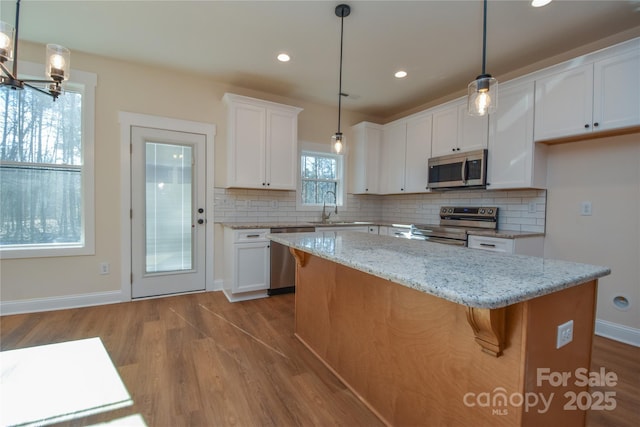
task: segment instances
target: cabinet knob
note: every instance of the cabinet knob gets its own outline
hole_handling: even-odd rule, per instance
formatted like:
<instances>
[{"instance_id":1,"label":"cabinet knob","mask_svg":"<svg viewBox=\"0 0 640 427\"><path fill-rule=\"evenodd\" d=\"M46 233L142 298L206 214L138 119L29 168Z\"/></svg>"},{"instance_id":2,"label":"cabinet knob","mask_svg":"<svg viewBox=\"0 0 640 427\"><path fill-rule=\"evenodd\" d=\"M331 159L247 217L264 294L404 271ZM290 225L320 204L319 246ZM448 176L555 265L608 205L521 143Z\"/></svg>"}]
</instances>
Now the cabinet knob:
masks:
<instances>
[{"instance_id":1,"label":"cabinet knob","mask_svg":"<svg viewBox=\"0 0 640 427\"><path fill-rule=\"evenodd\" d=\"M263 181L262 186L266 186L266 183L264 182Z\"/></svg>"},{"instance_id":2,"label":"cabinet knob","mask_svg":"<svg viewBox=\"0 0 640 427\"><path fill-rule=\"evenodd\" d=\"M585 129L587 129L591 126L588 124L586 124L584 125Z\"/></svg>"},{"instance_id":3,"label":"cabinet knob","mask_svg":"<svg viewBox=\"0 0 640 427\"><path fill-rule=\"evenodd\" d=\"M270 186L270 183L265 184L268 186Z\"/></svg>"},{"instance_id":4,"label":"cabinet knob","mask_svg":"<svg viewBox=\"0 0 640 427\"><path fill-rule=\"evenodd\" d=\"M198 213L204 213L204 209L203 208L199 208L198 211Z\"/></svg>"},{"instance_id":5,"label":"cabinet knob","mask_svg":"<svg viewBox=\"0 0 640 427\"><path fill-rule=\"evenodd\" d=\"M404 188L399 189L402 191L404 191Z\"/></svg>"},{"instance_id":6,"label":"cabinet knob","mask_svg":"<svg viewBox=\"0 0 640 427\"><path fill-rule=\"evenodd\" d=\"M367 187L365 190L367 193L369 191Z\"/></svg>"},{"instance_id":7,"label":"cabinet knob","mask_svg":"<svg viewBox=\"0 0 640 427\"><path fill-rule=\"evenodd\" d=\"M457 150L454 148L452 148L452 152L455 152Z\"/></svg>"},{"instance_id":8,"label":"cabinet knob","mask_svg":"<svg viewBox=\"0 0 640 427\"><path fill-rule=\"evenodd\" d=\"M593 126L596 127L600 126L599 125L598 121L597 123L596 121Z\"/></svg>"},{"instance_id":9,"label":"cabinet knob","mask_svg":"<svg viewBox=\"0 0 640 427\"><path fill-rule=\"evenodd\" d=\"M197 220L198 224L202 225L203 223L204 225L204 219L199 219Z\"/></svg>"}]
</instances>

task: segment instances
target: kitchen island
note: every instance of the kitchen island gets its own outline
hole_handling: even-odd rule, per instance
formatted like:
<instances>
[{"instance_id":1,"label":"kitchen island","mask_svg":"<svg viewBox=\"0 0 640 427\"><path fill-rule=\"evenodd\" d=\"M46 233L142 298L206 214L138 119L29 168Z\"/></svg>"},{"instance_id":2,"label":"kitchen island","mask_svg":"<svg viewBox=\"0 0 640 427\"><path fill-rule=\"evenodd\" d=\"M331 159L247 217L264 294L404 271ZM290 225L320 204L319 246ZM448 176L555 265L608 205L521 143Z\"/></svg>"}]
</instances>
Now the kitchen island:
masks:
<instances>
[{"instance_id":1,"label":"kitchen island","mask_svg":"<svg viewBox=\"0 0 640 427\"><path fill-rule=\"evenodd\" d=\"M295 335L372 410L388 425L584 425L585 412L571 402L571 397L588 391L587 385L577 380L577 374L589 369L596 301L597 279L610 273L608 268L540 258L498 254L427 242L350 232L317 232L269 235L271 239L288 246L297 260ZM573 320L571 342L557 349L557 326ZM554 381L558 375L567 381Z\"/></svg>"}]
</instances>

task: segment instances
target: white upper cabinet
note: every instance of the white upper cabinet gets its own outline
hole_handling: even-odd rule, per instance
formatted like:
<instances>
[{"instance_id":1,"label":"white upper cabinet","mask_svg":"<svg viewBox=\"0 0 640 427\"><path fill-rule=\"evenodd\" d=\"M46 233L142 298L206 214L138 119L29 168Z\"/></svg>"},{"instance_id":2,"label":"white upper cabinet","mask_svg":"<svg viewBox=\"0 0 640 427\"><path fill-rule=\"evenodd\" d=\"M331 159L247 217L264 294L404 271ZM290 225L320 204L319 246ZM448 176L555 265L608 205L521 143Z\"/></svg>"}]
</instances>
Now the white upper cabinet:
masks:
<instances>
[{"instance_id":1,"label":"white upper cabinet","mask_svg":"<svg viewBox=\"0 0 640 427\"><path fill-rule=\"evenodd\" d=\"M404 192L405 159L406 151L406 124L403 120L392 124L386 125L383 134L383 141L381 153L380 190L381 194L391 194Z\"/></svg>"},{"instance_id":2,"label":"white upper cabinet","mask_svg":"<svg viewBox=\"0 0 640 427\"><path fill-rule=\"evenodd\" d=\"M420 114L388 124L384 128L380 164L380 194L394 194L427 192L427 161L431 153L431 136L432 118L431 114Z\"/></svg>"},{"instance_id":3,"label":"white upper cabinet","mask_svg":"<svg viewBox=\"0 0 640 427\"><path fill-rule=\"evenodd\" d=\"M640 48L636 42L631 50L607 57L608 51L599 54L603 59L598 59L596 55L583 65L540 78L536 80L535 131L535 140L540 141L640 125Z\"/></svg>"},{"instance_id":4,"label":"white upper cabinet","mask_svg":"<svg viewBox=\"0 0 640 427\"><path fill-rule=\"evenodd\" d=\"M495 113L490 116L490 126L488 148L487 175L487 189L537 188L544 188L546 179L546 145L535 145L533 136L534 114L534 81L525 81L517 83L507 83L500 86L499 101L499 107Z\"/></svg>"},{"instance_id":5,"label":"white upper cabinet","mask_svg":"<svg viewBox=\"0 0 640 427\"><path fill-rule=\"evenodd\" d=\"M640 46L635 51L599 61L594 64L594 96L593 115L594 125L599 124L594 130L606 130L640 125Z\"/></svg>"},{"instance_id":6,"label":"white upper cabinet","mask_svg":"<svg viewBox=\"0 0 640 427\"><path fill-rule=\"evenodd\" d=\"M593 103L593 64L589 64L541 79L536 81L535 114L535 140L543 140L582 133L591 132Z\"/></svg>"},{"instance_id":7,"label":"white upper cabinet","mask_svg":"<svg viewBox=\"0 0 640 427\"><path fill-rule=\"evenodd\" d=\"M351 168L350 192L354 194L379 194L380 156L383 131L383 126L377 124L366 122L362 122L352 127L354 142L350 145L349 156L351 163Z\"/></svg>"},{"instance_id":8,"label":"white upper cabinet","mask_svg":"<svg viewBox=\"0 0 640 427\"><path fill-rule=\"evenodd\" d=\"M467 102L465 97L446 104L433 110L433 127L431 156L435 157L454 153L487 148L488 128L488 116L478 117L467 115Z\"/></svg>"},{"instance_id":9,"label":"white upper cabinet","mask_svg":"<svg viewBox=\"0 0 640 427\"><path fill-rule=\"evenodd\" d=\"M227 178L226 187L253 188L283 190L295 190L297 181L297 116L303 109L228 93L223 98L227 105L228 111L227 144Z\"/></svg>"},{"instance_id":10,"label":"white upper cabinet","mask_svg":"<svg viewBox=\"0 0 640 427\"><path fill-rule=\"evenodd\" d=\"M428 158L431 156L432 114L413 117L406 122L406 142L405 165L405 179L404 192L410 193L427 192L428 173L427 164Z\"/></svg>"}]
</instances>

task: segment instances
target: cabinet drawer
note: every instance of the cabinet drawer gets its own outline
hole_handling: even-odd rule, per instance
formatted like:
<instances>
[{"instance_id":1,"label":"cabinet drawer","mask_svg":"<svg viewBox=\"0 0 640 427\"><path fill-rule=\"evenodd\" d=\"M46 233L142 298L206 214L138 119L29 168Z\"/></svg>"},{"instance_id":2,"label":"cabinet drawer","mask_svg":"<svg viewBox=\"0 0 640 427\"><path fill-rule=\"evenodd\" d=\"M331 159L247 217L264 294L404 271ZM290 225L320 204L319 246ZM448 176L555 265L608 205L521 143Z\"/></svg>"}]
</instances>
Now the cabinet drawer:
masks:
<instances>
[{"instance_id":1,"label":"cabinet drawer","mask_svg":"<svg viewBox=\"0 0 640 427\"><path fill-rule=\"evenodd\" d=\"M242 243L251 242L264 241L268 240L265 236L271 231L268 229L249 229L247 230L238 230L234 231L234 237L233 239L234 243Z\"/></svg>"},{"instance_id":2,"label":"cabinet drawer","mask_svg":"<svg viewBox=\"0 0 640 427\"><path fill-rule=\"evenodd\" d=\"M477 236L469 236L468 241L468 247L474 249L478 249L504 253L514 253L514 240L512 239L497 238L493 237Z\"/></svg>"}]
</instances>

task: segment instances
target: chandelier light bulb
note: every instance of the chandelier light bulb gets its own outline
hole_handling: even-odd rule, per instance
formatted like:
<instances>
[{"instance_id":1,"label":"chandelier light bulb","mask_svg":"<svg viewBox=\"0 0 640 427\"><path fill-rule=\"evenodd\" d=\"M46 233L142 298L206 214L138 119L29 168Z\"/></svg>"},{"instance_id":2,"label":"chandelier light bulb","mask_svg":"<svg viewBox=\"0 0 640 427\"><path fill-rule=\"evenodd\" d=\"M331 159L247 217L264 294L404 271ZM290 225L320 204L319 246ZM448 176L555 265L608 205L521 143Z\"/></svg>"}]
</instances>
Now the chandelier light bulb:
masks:
<instances>
[{"instance_id":1,"label":"chandelier light bulb","mask_svg":"<svg viewBox=\"0 0 640 427\"><path fill-rule=\"evenodd\" d=\"M0 62L11 61L13 58L13 39L14 31L13 27L6 23L0 20Z\"/></svg>"},{"instance_id":2,"label":"chandelier light bulb","mask_svg":"<svg viewBox=\"0 0 640 427\"><path fill-rule=\"evenodd\" d=\"M64 58L61 55L55 54L51 56L51 65L55 68L60 69L64 69L65 62Z\"/></svg>"},{"instance_id":3,"label":"chandelier light bulb","mask_svg":"<svg viewBox=\"0 0 640 427\"><path fill-rule=\"evenodd\" d=\"M0 49L6 49L10 46L11 42L11 40L9 36L8 36L4 33L0 33Z\"/></svg>"}]
</instances>

